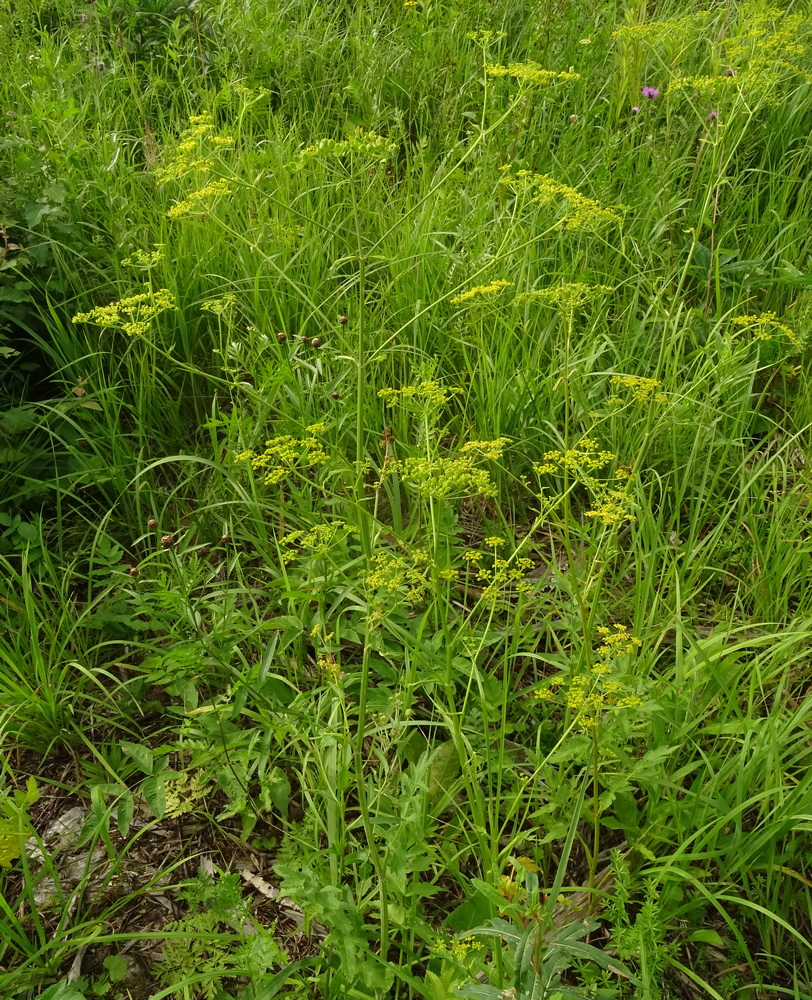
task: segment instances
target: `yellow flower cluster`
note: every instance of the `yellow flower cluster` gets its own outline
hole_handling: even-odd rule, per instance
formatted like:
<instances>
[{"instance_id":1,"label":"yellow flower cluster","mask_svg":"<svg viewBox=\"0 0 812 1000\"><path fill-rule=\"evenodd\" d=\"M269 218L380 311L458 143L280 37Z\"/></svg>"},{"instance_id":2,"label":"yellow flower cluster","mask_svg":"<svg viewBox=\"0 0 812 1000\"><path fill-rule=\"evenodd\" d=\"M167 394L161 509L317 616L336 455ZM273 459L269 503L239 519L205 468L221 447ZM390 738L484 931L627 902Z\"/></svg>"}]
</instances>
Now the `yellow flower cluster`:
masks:
<instances>
[{"instance_id":1,"label":"yellow flower cluster","mask_svg":"<svg viewBox=\"0 0 812 1000\"><path fill-rule=\"evenodd\" d=\"M494 461L501 460L505 446L510 443L510 439L505 437L501 437L496 439L485 441L472 440L465 443L460 450L461 454L466 455L472 453L476 453L485 459Z\"/></svg>"},{"instance_id":2,"label":"yellow flower cluster","mask_svg":"<svg viewBox=\"0 0 812 1000\"><path fill-rule=\"evenodd\" d=\"M475 579L485 585L481 595L481 600L491 605L501 597L529 593L533 588L531 581L526 579L526 575L534 566L532 559L525 557L510 560L499 556L494 552L486 555L479 550L469 550L462 556L475 570ZM484 538L483 543L495 547L504 544L504 538ZM485 558L489 560L486 565Z\"/></svg>"},{"instance_id":3,"label":"yellow flower cluster","mask_svg":"<svg viewBox=\"0 0 812 1000\"><path fill-rule=\"evenodd\" d=\"M215 180L192 192L183 200L172 206L166 213L168 218L175 220L188 213L200 212L204 202L210 199L216 199L222 196L233 194L229 179L221 178Z\"/></svg>"},{"instance_id":4,"label":"yellow flower cluster","mask_svg":"<svg viewBox=\"0 0 812 1000\"><path fill-rule=\"evenodd\" d=\"M122 261L122 265L136 268L140 270L149 270L154 268L164 260L164 244L154 244L155 249L152 251L146 251L142 249L137 249L128 257Z\"/></svg>"},{"instance_id":5,"label":"yellow flower cluster","mask_svg":"<svg viewBox=\"0 0 812 1000\"><path fill-rule=\"evenodd\" d=\"M606 488L600 492L595 499L593 508L585 512L585 516L599 521L606 526L610 526L624 522L634 522L636 519L633 513L634 501L625 488Z\"/></svg>"},{"instance_id":6,"label":"yellow flower cluster","mask_svg":"<svg viewBox=\"0 0 812 1000\"><path fill-rule=\"evenodd\" d=\"M403 593L402 601L411 606L420 604L430 592L431 585L427 575L428 563L428 556L424 549L414 549L407 554L401 555L386 552L376 554L372 560L374 568L365 573L364 580L368 587L374 590L383 590L390 594Z\"/></svg>"},{"instance_id":7,"label":"yellow flower cluster","mask_svg":"<svg viewBox=\"0 0 812 1000\"><path fill-rule=\"evenodd\" d=\"M743 29L727 37L724 42L726 55L734 62L748 61L751 67L755 64L789 65L788 61L803 55L807 49L798 38L804 28L806 18L803 13L789 14L780 6L765 6L760 10L752 11L747 18L742 18L740 24Z\"/></svg>"},{"instance_id":8,"label":"yellow flower cluster","mask_svg":"<svg viewBox=\"0 0 812 1000\"><path fill-rule=\"evenodd\" d=\"M140 336L146 334L153 320L163 312L177 309L174 295L168 289L163 288L156 290L150 290L120 299L106 305L96 307L88 312L76 314L72 319L72 323L90 323L109 329L119 329L129 336Z\"/></svg>"},{"instance_id":9,"label":"yellow flower cluster","mask_svg":"<svg viewBox=\"0 0 812 1000\"><path fill-rule=\"evenodd\" d=\"M265 442L265 450L258 454L252 450L247 450L236 456L235 461L240 462L248 461L255 471L267 471L264 477L265 484L270 485L278 484L288 475L297 469L316 468L326 463L329 457L322 444L313 436L298 438L288 435L280 435Z\"/></svg>"},{"instance_id":10,"label":"yellow flower cluster","mask_svg":"<svg viewBox=\"0 0 812 1000\"><path fill-rule=\"evenodd\" d=\"M779 320L774 312L764 312L757 315L744 315L732 318L731 322L737 326L752 328L754 335L757 339L768 340L773 339L770 331L775 330L785 334L794 346L801 348L802 344L799 338L793 330Z\"/></svg>"},{"instance_id":11,"label":"yellow flower cluster","mask_svg":"<svg viewBox=\"0 0 812 1000\"><path fill-rule=\"evenodd\" d=\"M568 449L564 452L557 450L546 452L543 456L543 462L534 464L534 471L539 475L551 474L559 475L566 469L582 482L595 483L592 474L604 469L617 458L614 454L600 449L597 442L589 438L582 438L577 448Z\"/></svg>"},{"instance_id":12,"label":"yellow flower cluster","mask_svg":"<svg viewBox=\"0 0 812 1000\"><path fill-rule=\"evenodd\" d=\"M657 44L667 40L678 39L688 32L702 27L705 21L710 15L711 11L699 11L688 16L657 21L624 25L614 31L612 35L613 39L624 42L636 42L643 41L652 44Z\"/></svg>"},{"instance_id":13,"label":"yellow flower cluster","mask_svg":"<svg viewBox=\"0 0 812 1000\"><path fill-rule=\"evenodd\" d=\"M235 306L237 301L236 296L232 293L229 293L219 298L208 300L201 305L201 309L212 313L219 316L229 311Z\"/></svg>"},{"instance_id":14,"label":"yellow flower cluster","mask_svg":"<svg viewBox=\"0 0 812 1000\"><path fill-rule=\"evenodd\" d=\"M499 279L486 284L473 287L450 300L451 304L461 304L477 297L487 295L496 294L504 288L512 286L512 282L503 279Z\"/></svg>"},{"instance_id":15,"label":"yellow flower cluster","mask_svg":"<svg viewBox=\"0 0 812 1000\"><path fill-rule=\"evenodd\" d=\"M588 489L593 495L593 507L585 512L585 516L599 521L606 526L635 520L632 510L634 501L627 491L628 481L632 475L620 466L616 466L613 473L615 480L625 481L623 486L599 480L596 473L606 470L617 459L614 454L600 449L596 441L585 437L579 442L579 446L565 451L550 451L544 454L542 462L533 465L537 475L561 475L566 472Z\"/></svg>"},{"instance_id":16,"label":"yellow flower cluster","mask_svg":"<svg viewBox=\"0 0 812 1000\"><path fill-rule=\"evenodd\" d=\"M602 626L597 629L598 634L602 637L602 641L597 650L598 655L603 661L623 658L634 653L642 646L642 640L630 633L628 627L624 625L616 624L612 627Z\"/></svg>"},{"instance_id":17,"label":"yellow flower cluster","mask_svg":"<svg viewBox=\"0 0 812 1000\"><path fill-rule=\"evenodd\" d=\"M446 404L456 395L463 395L462 388L444 386L434 380L425 380L418 384L396 389L389 387L383 388L378 391L378 397L384 400L390 406L402 405L408 409L438 408Z\"/></svg>"},{"instance_id":18,"label":"yellow flower cluster","mask_svg":"<svg viewBox=\"0 0 812 1000\"><path fill-rule=\"evenodd\" d=\"M486 29L482 30L472 31L467 33L467 38L482 46L487 46L492 43L503 39L508 36L506 32Z\"/></svg>"},{"instance_id":19,"label":"yellow flower cluster","mask_svg":"<svg viewBox=\"0 0 812 1000\"><path fill-rule=\"evenodd\" d=\"M565 690L565 702L568 708L576 713L577 726L586 731L594 731L606 711L636 708L643 706L643 700L628 687L616 674L618 663L638 650L642 644L640 639L630 633L626 626L616 625L612 628L602 627L597 630L603 641L596 651L596 659L588 673L568 677L562 673L557 674L541 687L533 692L534 697L542 701L552 700L556 689L563 686Z\"/></svg>"},{"instance_id":20,"label":"yellow flower cluster","mask_svg":"<svg viewBox=\"0 0 812 1000\"><path fill-rule=\"evenodd\" d=\"M663 403L668 400L664 393L654 391L661 385L660 381L650 378L627 375L611 376L610 383L629 390L634 400L644 404L653 401ZM618 397L612 396L608 402L620 402Z\"/></svg>"},{"instance_id":21,"label":"yellow flower cluster","mask_svg":"<svg viewBox=\"0 0 812 1000\"><path fill-rule=\"evenodd\" d=\"M512 63L508 65L486 64L485 69L487 75L497 77L509 76L524 82L544 86L554 82L561 81L569 82L580 79L580 74L571 71L558 72L544 69L535 62L530 61L522 63Z\"/></svg>"},{"instance_id":22,"label":"yellow flower cluster","mask_svg":"<svg viewBox=\"0 0 812 1000\"><path fill-rule=\"evenodd\" d=\"M545 288L533 290L519 294L514 301L518 305L537 303L545 304L564 311L570 311L583 306L615 290L613 286L599 285L591 285L580 282L568 282Z\"/></svg>"},{"instance_id":23,"label":"yellow flower cluster","mask_svg":"<svg viewBox=\"0 0 812 1000\"><path fill-rule=\"evenodd\" d=\"M726 75L710 76L695 75L674 78L669 84L669 94L674 93L689 91L704 99L719 97L727 91L735 88L738 84L737 77L733 75Z\"/></svg>"},{"instance_id":24,"label":"yellow flower cluster","mask_svg":"<svg viewBox=\"0 0 812 1000\"><path fill-rule=\"evenodd\" d=\"M271 96L272 91L267 88L261 86L255 89L249 87L242 83L230 84L228 89L233 92L241 95L248 100L257 100L261 98Z\"/></svg>"},{"instance_id":25,"label":"yellow flower cluster","mask_svg":"<svg viewBox=\"0 0 812 1000\"><path fill-rule=\"evenodd\" d=\"M350 154L354 154L379 160L384 161L398 149L398 144L381 135L358 128L347 140L337 140L330 138L323 138L316 143L300 151L298 155L300 162L315 157L342 157Z\"/></svg>"},{"instance_id":26,"label":"yellow flower cluster","mask_svg":"<svg viewBox=\"0 0 812 1000\"><path fill-rule=\"evenodd\" d=\"M432 459L419 457L389 462L386 467L387 474L399 473L404 481L412 486L421 497L447 500L478 496L493 497L497 495L497 487L486 470L478 467L472 458L466 456L458 458L443 457Z\"/></svg>"},{"instance_id":27,"label":"yellow flower cluster","mask_svg":"<svg viewBox=\"0 0 812 1000\"><path fill-rule=\"evenodd\" d=\"M351 525L342 521L335 521L316 524L306 529L298 529L279 537L279 544L293 547L281 555L283 563L290 563L296 558L297 550L310 550L315 555L326 555L337 540L341 540L357 530Z\"/></svg>"},{"instance_id":28,"label":"yellow flower cluster","mask_svg":"<svg viewBox=\"0 0 812 1000\"><path fill-rule=\"evenodd\" d=\"M325 673L334 681L338 681L344 676L340 665L336 660L334 654L330 653L323 653L318 656L317 661L317 668Z\"/></svg>"},{"instance_id":29,"label":"yellow flower cluster","mask_svg":"<svg viewBox=\"0 0 812 1000\"><path fill-rule=\"evenodd\" d=\"M579 230L595 231L608 224L620 224L622 220L617 212L604 206L582 194L576 189L562 183L547 175L538 174L527 170L520 170L513 174L511 164L502 168L504 172L501 183L518 191L530 191L534 202L546 207L562 200L567 207L563 216L555 227L566 230Z\"/></svg>"},{"instance_id":30,"label":"yellow flower cluster","mask_svg":"<svg viewBox=\"0 0 812 1000\"><path fill-rule=\"evenodd\" d=\"M172 159L166 164L155 171L158 184L162 185L174 180L178 180L194 173L207 173L214 169L215 163L212 156L214 150L234 145L233 136L216 135L212 114L208 112L193 116L189 119L190 125L182 134Z\"/></svg>"},{"instance_id":31,"label":"yellow flower cluster","mask_svg":"<svg viewBox=\"0 0 812 1000\"><path fill-rule=\"evenodd\" d=\"M296 245L301 239L304 233L304 227L300 225L287 225L283 223L275 223L270 230L270 237L276 242L285 247L291 247Z\"/></svg>"}]
</instances>

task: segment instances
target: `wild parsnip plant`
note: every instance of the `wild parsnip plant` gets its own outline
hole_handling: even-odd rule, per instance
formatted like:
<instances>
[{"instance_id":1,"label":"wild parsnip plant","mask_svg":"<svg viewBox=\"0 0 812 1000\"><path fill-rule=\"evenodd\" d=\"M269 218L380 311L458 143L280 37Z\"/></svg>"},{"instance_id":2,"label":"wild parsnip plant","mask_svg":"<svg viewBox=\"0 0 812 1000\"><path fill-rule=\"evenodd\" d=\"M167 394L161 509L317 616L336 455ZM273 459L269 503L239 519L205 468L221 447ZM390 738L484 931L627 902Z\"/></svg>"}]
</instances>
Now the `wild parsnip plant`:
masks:
<instances>
[{"instance_id":1,"label":"wild parsnip plant","mask_svg":"<svg viewBox=\"0 0 812 1000\"><path fill-rule=\"evenodd\" d=\"M305 2L0 0L0 116L0 435L0 995L8 1000L353 998L357 1000L812 997L812 569L810 440L812 20L798 0L620 3L424 0Z\"/></svg>"}]
</instances>

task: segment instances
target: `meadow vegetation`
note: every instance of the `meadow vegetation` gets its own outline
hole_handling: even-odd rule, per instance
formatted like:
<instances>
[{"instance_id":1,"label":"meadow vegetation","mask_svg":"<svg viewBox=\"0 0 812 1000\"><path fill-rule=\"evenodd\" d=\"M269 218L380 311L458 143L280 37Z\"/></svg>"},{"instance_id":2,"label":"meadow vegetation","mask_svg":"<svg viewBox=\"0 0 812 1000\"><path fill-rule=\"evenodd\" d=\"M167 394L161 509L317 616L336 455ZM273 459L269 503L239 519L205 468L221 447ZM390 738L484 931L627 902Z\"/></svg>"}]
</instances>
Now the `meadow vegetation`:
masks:
<instances>
[{"instance_id":1,"label":"meadow vegetation","mask_svg":"<svg viewBox=\"0 0 812 1000\"><path fill-rule=\"evenodd\" d=\"M0 367L0 995L8 1000L270 1000L275 996L334 1000L812 998L812 604L809 338L812 327L812 33L806 2L655 0L331 0L0 0Z\"/></svg>"}]
</instances>

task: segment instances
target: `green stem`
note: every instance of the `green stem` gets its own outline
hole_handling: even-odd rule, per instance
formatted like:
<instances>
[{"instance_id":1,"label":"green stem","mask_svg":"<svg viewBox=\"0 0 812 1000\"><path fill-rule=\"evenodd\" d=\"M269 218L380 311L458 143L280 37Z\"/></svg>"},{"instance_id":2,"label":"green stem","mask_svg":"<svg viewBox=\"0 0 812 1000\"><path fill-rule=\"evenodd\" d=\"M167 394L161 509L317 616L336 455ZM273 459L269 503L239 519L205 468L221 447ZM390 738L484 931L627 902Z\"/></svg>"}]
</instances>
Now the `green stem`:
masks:
<instances>
[{"instance_id":1,"label":"green stem","mask_svg":"<svg viewBox=\"0 0 812 1000\"><path fill-rule=\"evenodd\" d=\"M590 860L589 883L590 894L589 901L589 910L593 911L595 900L594 893L598 859L600 848L600 807L599 784L599 750L598 727L597 719L592 728L593 756L592 766L593 798L593 840Z\"/></svg>"},{"instance_id":2,"label":"green stem","mask_svg":"<svg viewBox=\"0 0 812 1000\"><path fill-rule=\"evenodd\" d=\"M389 948L388 908L382 859L375 837L369 807L364 771L364 742L366 730L366 717L369 682L369 663L370 657L369 628L368 624L365 639L361 670L361 686L359 695L357 732L354 749L354 760L359 808L370 857L378 877L381 930L380 931L380 959L386 964Z\"/></svg>"}]
</instances>

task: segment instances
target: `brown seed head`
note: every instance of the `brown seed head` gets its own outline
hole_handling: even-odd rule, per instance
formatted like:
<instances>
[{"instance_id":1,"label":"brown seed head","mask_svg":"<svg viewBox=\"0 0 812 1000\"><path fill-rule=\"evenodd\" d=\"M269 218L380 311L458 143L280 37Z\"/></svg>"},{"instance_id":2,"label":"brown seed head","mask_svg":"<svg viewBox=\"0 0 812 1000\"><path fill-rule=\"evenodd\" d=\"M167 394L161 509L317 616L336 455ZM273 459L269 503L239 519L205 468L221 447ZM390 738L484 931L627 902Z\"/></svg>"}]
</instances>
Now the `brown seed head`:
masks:
<instances>
[{"instance_id":1,"label":"brown seed head","mask_svg":"<svg viewBox=\"0 0 812 1000\"><path fill-rule=\"evenodd\" d=\"M321 338L315 336L310 342L310 347L317 348L321 346L323 342Z\"/></svg>"},{"instance_id":2,"label":"brown seed head","mask_svg":"<svg viewBox=\"0 0 812 1000\"><path fill-rule=\"evenodd\" d=\"M175 542L174 536L167 534L161 537L161 544L164 548L168 548L174 546Z\"/></svg>"},{"instance_id":3,"label":"brown seed head","mask_svg":"<svg viewBox=\"0 0 812 1000\"><path fill-rule=\"evenodd\" d=\"M138 576L139 571L137 566L134 565L129 567L128 571L128 575L132 577Z\"/></svg>"},{"instance_id":4,"label":"brown seed head","mask_svg":"<svg viewBox=\"0 0 812 1000\"><path fill-rule=\"evenodd\" d=\"M348 321L348 317L345 315L340 315L338 319L339 324L344 325L346 325Z\"/></svg>"},{"instance_id":5,"label":"brown seed head","mask_svg":"<svg viewBox=\"0 0 812 1000\"><path fill-rule=\"evenodd\" d=\"M340 393L337 391L333 391L331 394L332 398L336 400L340 398Z\"/></svg>"},{"instance_id":6,"label":"brown seed head","mask_svg":"<svg viewBox=\"0 0 812 1000\"><path fill-rule=\"evenodd\" d=\"M222 544L226 544L227 543L231 540L231 536L228 534L223 534L220 540Z\"/></svg>"},{"instance_id":7,"label":"brown seed head","mask_svg":"<svg viewBox=\"0 0 812 1000\"><path fill-rule=\"evenodd\" d=\"M287 334L284 332L278 332L276 336L277 336L277 340L281 343L287 340Z\"/></svg>"},{"instance_id":8,"label":"brown seed head","mask_svg":"<svg viewBox=\"0 0 812 1000\"><path fill-rule=\"evenodd\" d=\"M147 523L147 526L152 529L153 528L157 527L159 521L155 518L150 518Z\"/></svg>"}]
</instances>

